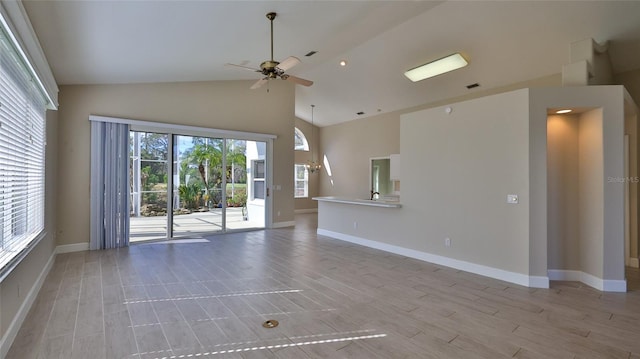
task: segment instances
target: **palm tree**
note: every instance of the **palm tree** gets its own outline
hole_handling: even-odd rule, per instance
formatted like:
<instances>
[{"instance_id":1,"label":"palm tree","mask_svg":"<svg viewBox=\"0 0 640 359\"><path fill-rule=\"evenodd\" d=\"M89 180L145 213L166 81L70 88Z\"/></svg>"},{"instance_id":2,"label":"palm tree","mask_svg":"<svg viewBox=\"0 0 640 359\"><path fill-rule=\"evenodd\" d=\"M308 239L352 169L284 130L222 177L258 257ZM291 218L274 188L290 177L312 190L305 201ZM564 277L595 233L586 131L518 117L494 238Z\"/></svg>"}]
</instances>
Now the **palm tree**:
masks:
<instances>
[{"instance_id":1,"label":"palm tree","mask_svg":"<svg viewBox=\"0 0 640 359\"><path fill-rule=\"evenodd\" d=\"M220 149L206 141L202 142L198 141L193 148L188 157L188 160L192 163L198 163L198 170L204 185L205 195L209 194L211 179L208 174L213 172L216 168L220 166L222 161L222 153ZM218 180L212 182L216 184ZM193 142L196 142L195 137Z\"/></svg>"}]
</instances>

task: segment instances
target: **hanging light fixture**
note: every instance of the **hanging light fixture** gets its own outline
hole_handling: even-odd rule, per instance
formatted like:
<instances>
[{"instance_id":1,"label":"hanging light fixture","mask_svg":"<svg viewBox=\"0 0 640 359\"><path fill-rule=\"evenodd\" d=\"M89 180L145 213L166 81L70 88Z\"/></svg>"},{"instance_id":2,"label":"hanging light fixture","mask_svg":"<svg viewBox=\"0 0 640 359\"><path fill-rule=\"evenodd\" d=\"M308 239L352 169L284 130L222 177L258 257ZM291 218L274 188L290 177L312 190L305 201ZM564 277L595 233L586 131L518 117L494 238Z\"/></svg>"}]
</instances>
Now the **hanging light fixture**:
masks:
<instances>
[{"instance_id":1,"label":"hanging light fixture","mask_svg":"<svg viewBox=\"0 0 640 359\"><path fill-rule=\"evenodd\" d=\"M312 123L311 136L312 141L311 150L311 159L307 161L306 166L309 172L311 173L315 173L315 172L320 170L322 166L317 162L315 161L313 148L315 143L314 132L314 109L315 105L311 104L311 125Z\"/></svg>"}]
</instances>

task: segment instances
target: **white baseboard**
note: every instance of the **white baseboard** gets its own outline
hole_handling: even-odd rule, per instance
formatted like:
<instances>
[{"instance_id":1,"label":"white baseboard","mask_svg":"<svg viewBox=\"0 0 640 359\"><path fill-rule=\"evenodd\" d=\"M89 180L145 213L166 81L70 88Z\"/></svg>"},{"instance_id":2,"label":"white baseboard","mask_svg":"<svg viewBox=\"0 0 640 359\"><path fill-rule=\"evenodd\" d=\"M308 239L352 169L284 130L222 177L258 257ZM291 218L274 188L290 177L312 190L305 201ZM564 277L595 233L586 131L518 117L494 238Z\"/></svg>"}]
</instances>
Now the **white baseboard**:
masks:
<instances>
[{"instance_id":1,"label":"white baseboard","mask_svg":"<svg viewBox=\"0 0 640 359\"><path fill-rule=\"evenodd\" d=\"M428 262L453 268L520 285L529 287L544 288L549 288L549 281L547 277L539 276L530 276L523 274L504 270L496 268L433 254L375 241L318 228L317 234L373 248Z\"/></svg>"},{"instance_id":2,"label":"white baseboard","mask_svg":"<svg viewBox=\"0 0 640 359\"><path fill-rule=\"evenodd\" d=\"M89 250L89 243L76 243L74 244L60 245L56 247L56 254L68 253L75 252L85 251Z\"/></svg>"},{"instance_id":3,"label":"white baseboard","mask_svg":"<svg viewBox=\"0 0 640 359\"><path fill-rule=\"evenodd\" d=\"M56 256L56 251L54 250L35 282L27 294L25 298L12 321L8 327L4 336L0 340L0 358L5 358L23 323L44 282L52 267Z\"/></svg>"},{"instance_id":4,"label":"white baseboard","mask_svg":"<svg viewBox=\"0 0 640 359\"><path fill-rule=\"evenodd\" d=\"M573 270L550 270L548 272L548 276L550 280L577 281L585 284L601 291L612 292L627 292L627 285L626 280L605 280L585 272Z\"/></svg>"},{"instance_id":5,"label":"white baseboard","mask_svg":"<svg viewBox=\"0 0 640 359\"><path fill-rule=\"evenodd\" d=\"M640 268L640 263L639 258L629 258L629 266L635 268Z\"/></svg>"},{"instance_id":6,"label":"white baseboard","mask_svg":"<svg viewBox=\"0 0 640 359\"><path fill-rule=\"evenodd\" d=\"M310 208L308 209L298 209L294 210L294 213L297 214L316 213L318 212L317 208Z\"/></svg>"},{"instance_id":7,"label":"white baseboard","mask_svg":"<svg viewBox=\"0 0 640 359\"><path fill-rule=\"evenodd\" d=\"M295 221L288 221L284 222L274 222L271 227L272 228L280 228L291 227L295 226Z\"/></svg>"}]
</instances>

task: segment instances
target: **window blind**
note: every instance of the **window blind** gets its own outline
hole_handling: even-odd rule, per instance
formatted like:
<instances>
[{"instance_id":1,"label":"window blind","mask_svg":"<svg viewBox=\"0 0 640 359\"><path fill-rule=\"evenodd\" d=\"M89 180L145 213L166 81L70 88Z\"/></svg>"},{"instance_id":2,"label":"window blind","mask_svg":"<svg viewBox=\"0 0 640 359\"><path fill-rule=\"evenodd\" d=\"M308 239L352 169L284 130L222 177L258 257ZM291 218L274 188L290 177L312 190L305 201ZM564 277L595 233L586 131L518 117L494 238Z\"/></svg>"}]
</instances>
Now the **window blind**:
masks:
<instances>
[{"instance_id":1,"label":"window blind","mask_svg":"<svg viewBox=\"0 0 640 359\"><path fill-rule=\"evenodd\" d=\"M45 146L45 124L46 100L15 47L6 29L0 26L0 278L4 277L7 273L35 242L38 236L44 230Z\"/></svg>"}]
</instances>

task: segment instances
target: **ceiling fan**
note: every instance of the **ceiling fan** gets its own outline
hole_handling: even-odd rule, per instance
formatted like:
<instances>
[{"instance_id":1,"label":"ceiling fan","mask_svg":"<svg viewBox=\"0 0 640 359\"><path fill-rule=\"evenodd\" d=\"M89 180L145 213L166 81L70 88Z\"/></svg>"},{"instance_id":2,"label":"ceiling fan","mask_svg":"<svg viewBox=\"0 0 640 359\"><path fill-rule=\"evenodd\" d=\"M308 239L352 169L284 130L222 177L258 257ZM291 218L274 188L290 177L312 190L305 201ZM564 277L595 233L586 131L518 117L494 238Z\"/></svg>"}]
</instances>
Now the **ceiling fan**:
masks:
<instances>
[{"instance_id":1,"label":"ceiling fan","mask_svg":"<svg viewBox=\"0 0 640 359\"><path fill-rule=\"evenodd\" d=\"M281 78L282 80L286 80L305 86L311 86L314 82L302 78L284 73L301 62L297 57L290 56L281 62L274 61L273 56L273 21L277 14L274 12L270 12L265 15L270 20L271 26L271 59L263 62L260 65L260 69L229 63L224 65L247 70L248 70L260 73L265 76L250 87L252 89L256 89L267 83L269 79Z\"/></svg>"}]
</instances>

